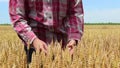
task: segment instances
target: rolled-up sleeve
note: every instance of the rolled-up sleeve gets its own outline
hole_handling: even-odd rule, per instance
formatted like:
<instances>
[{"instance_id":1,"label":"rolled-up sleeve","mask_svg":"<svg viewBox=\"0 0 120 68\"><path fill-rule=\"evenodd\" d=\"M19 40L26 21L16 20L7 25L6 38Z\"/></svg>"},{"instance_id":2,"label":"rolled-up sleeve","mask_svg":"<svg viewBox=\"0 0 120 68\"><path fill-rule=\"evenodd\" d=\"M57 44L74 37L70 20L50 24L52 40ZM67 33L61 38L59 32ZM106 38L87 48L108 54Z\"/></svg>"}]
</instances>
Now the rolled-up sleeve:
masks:
<instances>
[{"instance_id":1,"label":"rolled-up sleeve","mask_svg":"<svg viewBox=\"0 0 120 68\"><path fill-rule=\"evenodd\" d=\"M69 5L68 16L67 20L68 26L67 32L68 36L68 40L75 39L73 40L78 40L78 42L81 38L83 34L84 28L84 14L82 0L69 0L71 1Z\"/></svg>"},{"instance_id":2,"label":"rolled-up sleeve","mask_svg":"<svg viewBox=\"0 0 120 68\"><path fill-rule=\"evenodd\" d=\"M31 44L32 42L36 37L36 36L33 31L32 31L30 26L28 25L28 21L26 19L25 6L25 2L24 1L26 0L10 0L9 3L9 12L12 24L14 28L14 29L21 38L27 43L29 41Z\"/></svg>"}]
</instances>

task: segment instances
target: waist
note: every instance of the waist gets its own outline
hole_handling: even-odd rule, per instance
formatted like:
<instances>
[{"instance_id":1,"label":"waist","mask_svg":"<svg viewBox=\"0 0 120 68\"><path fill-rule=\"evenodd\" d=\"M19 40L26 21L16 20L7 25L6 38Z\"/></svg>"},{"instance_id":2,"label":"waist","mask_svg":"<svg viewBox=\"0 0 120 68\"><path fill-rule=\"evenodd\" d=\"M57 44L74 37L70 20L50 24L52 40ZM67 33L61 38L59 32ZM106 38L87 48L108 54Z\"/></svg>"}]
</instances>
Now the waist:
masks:
<instances>
[{"instance_id":1,"label":"waist","mask_svg":"<svg viewBox=\"0 0 120 68\"><path fill-rule=\"evenodd\" d=\"M29 20L29 23L28 23L30 27L34 29L35 28L36 30L36 27L39 31L39 29L43 29L51 31L55 31L53 30L57 28L56 27L55 25L45 25L44 22L40 22L33 20Z\"/></svg>"},{"instance_id":2,"label":"waist","mask_svg":"<svg viewBox=\"0 0 120 68\"><path fill-rule=\"evenodd\" d=\"M48 30L52 32L62 33L66 33L66 31L64 25L65 24L61 24L57 22L53 25L47 25L43 23L45 22L39 22L35 20L31 20L33 19L29 20L30 21L29 24L34 30L34 27L36 31L36 28L38 32L40 29ZM57 24L56 25L56 23L57 23Z\"/></svg>"}]
</instances>

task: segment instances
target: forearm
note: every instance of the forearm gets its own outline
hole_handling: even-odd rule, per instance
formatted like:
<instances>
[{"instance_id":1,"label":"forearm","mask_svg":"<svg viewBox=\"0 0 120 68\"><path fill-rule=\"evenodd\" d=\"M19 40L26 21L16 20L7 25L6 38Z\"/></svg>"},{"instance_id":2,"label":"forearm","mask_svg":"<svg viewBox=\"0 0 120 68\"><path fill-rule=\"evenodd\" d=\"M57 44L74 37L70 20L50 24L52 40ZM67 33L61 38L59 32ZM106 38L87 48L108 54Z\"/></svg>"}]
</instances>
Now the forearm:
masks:
<instances>
[{"instance_id":1,"label":"forearm","mask_svg":"<svg viewBox=\"0 0 120 68\"><path fill-rule=\"evenodd\" d=\"M30 41L31 44L32 42L36 37L36 36L29 25L28 26L28 22L25 17L26 17L25 14L24 1L25 0L10 0L9 5L9 12L12 24L14 29L17 33L18 35L19 33L19 37L20 35L22 39L26 42Z\"/></svg>"}]
</instances>

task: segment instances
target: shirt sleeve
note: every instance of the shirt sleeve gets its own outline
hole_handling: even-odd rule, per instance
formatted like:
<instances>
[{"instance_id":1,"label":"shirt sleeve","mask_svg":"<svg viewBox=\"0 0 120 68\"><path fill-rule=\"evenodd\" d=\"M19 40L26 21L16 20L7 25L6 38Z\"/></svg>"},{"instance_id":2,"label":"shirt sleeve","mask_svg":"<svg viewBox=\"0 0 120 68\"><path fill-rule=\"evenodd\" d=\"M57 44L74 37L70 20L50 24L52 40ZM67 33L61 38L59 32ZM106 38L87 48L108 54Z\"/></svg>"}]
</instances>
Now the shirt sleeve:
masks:
<instances>
[{"instance_id":1,"label":"shirt sleeve","mask_svg":"<svg viewBox=\"0 0 120 68\"><path fill-rule=\"evenodd\" d=\"M30 26L28 25L28 21L26 20L25 7L25 2L24 1L26 0L10 0L9 3L9 12L12 24L14 28L14 29L21 38L27 43L29 41L31 44L32 42L36 37L36 36L33 31L32 31Z\"/></svg>"},{"instance_id":2,"label":"shirt sleeve","mask_svg":"<svg viewBox=\"0 0 120 68\"><path fill-rule=\"evenodd\" d=\"M69 4L68 16L67 20L68 26L67 32L68 36L68 40L74 39L75 40L79 41L81 38L83 34L84 28L84 14L82 0L70 0L71 2Z\"/></svg>"}]
</instances>

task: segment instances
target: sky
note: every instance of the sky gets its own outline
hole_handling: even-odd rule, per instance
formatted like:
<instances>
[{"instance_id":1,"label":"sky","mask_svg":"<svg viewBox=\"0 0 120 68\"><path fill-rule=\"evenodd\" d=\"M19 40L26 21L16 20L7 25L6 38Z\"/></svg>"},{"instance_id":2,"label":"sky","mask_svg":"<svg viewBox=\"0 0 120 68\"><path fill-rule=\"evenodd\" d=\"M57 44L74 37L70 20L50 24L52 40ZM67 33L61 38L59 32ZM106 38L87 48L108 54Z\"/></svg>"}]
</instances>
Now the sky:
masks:
<instances>
[{"instance_id":1,"label":"sky","mask_svg":"<svg viewBox=\"0 0 120 68\"><path fill-rule=\"evenodd\" d=\"M120 14L120 3L119 5L120 1L120 0L83 0L84 14L84 18L86 23L107 23L111 22L116 23L120 23L120 16L119 18ZM10 20L8 11L8 7L9 3L8 5L9 0L0 0L0 24L6 23L10 23Z\"/></svg>"}]
</instances>

